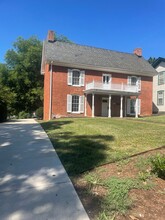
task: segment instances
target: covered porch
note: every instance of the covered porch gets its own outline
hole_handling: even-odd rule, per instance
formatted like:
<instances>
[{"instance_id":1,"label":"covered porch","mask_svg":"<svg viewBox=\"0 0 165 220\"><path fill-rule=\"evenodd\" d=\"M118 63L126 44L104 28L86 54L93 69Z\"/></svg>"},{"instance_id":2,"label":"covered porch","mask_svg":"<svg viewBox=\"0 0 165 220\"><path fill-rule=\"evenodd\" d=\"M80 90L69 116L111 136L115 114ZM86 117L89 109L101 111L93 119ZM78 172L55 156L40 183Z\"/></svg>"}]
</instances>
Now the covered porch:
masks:
<instances>
[{"instance_id":1,"label":"covered porch","mask_svg":"<svg viewBox=\"0 0 165 220\"><path fill-rule=\"evenodd\" d=\"M111 117L118 117L122 118L127 116L128 114L131 115L131 111L136 118L138 118L139 107L138 104L138 98L139 94L137 86L133 85L121 84L104 84L101 82L94 82L93 80L93 82L86 85L86 90L84 91L85 95L85 116L89 116L96 117L94 116ZM134 104L134 106L130 106L130 101L133 96Z\"/></svg>"}]
</instances>

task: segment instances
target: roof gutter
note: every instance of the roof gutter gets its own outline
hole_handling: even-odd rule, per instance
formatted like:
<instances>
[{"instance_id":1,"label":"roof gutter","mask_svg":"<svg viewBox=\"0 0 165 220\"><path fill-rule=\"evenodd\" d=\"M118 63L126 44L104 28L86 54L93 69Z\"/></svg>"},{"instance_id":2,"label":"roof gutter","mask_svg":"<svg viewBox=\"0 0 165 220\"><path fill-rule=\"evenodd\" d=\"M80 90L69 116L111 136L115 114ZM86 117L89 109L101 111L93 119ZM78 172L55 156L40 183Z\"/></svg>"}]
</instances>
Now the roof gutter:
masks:
<instances>
[{"instance_id":1,"label":"roof gutter","mask_svg":"<svg viewBox=\"0 0 165 220\"><path fill-rule=\"evenodd\" d=\"M49 88L50 86L50 95L49 99L50 97L49 102L49 120L51 120L52 112L52 69L53 63L51 60L51 62L50 66L51 64L50 69L50 83L49 81L50 85Z\"/></svg>"}]
</instances>

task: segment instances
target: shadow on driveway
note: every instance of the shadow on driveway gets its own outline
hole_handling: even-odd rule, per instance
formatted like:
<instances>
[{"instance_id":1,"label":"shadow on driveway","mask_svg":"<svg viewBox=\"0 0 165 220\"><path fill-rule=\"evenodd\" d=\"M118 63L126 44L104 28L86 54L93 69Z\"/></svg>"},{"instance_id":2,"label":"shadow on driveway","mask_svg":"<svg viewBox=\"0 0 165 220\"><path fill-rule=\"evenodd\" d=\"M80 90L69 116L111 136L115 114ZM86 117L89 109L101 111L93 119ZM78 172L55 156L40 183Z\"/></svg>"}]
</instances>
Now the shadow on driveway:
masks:
<instances>
[{"instance_id":1,"label":"shadow on driveway","mask_svg":"<svg viewBox=\"0 0 165 220\"><path fill-rule=\"evenodd\" d=\"M55 219L59 220L66 219L71 220L84 219L88 219L88 217L73 187L73 186L47 136L39 124L33 120L18 120L20 121L10 122L0 124L0 161L1 165L0 174L0 219L7 220L14 220L19 219L23 220L36 219Z\"/></svg>"}]
</instances>

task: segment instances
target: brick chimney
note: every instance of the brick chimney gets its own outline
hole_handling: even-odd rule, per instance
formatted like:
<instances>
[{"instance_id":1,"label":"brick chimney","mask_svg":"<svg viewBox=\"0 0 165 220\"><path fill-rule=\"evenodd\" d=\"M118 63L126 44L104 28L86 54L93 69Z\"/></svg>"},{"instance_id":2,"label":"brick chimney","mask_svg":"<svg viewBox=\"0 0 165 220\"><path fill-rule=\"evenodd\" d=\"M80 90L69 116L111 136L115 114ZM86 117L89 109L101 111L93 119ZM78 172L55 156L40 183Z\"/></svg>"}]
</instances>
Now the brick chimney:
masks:
<instances>
[{"instance_id":1,"label":"brick chimney","mask_svg":"<svg viewBox=\"0 0 165 220\"><path fill-rule=\"evenodd\" d=\"M137 48L135 49L134 49L133 53L139 57L142 57L142 49L141 48Z\"/></svg>"},{"instance_id":2,"label":"brick chimney","mask_svg":"<svg viewBox=\"0 0 165 220\"><path fill-rule=\"evenodd\" d=\"M54 31L50 30L48 31L47 40L49 42L54 42L55 40L55 35Z\"/></svg>"}]
</instances>

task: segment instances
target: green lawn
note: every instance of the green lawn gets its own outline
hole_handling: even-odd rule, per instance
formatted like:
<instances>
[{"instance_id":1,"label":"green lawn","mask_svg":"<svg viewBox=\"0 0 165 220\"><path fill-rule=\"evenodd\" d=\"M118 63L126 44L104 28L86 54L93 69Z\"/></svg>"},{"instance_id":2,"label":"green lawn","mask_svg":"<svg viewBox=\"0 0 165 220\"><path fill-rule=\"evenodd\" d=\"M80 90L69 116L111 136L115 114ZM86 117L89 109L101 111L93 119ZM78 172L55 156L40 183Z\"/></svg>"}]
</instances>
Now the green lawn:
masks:
<instances>
[{"instance_id":1,"label":"green lawn","mask_svg":"<svg viewBox=\"0 0 165 220\"><path fill-rule=\"evenodd\" d=\"M160 123L164 123L165 125L165 115L160 115L162 116L155 116L149 117L139 118L140 120L153 122Z\"/></svg>"},{"instance_id":2,"label":"green lawn","mask_svg":"<svg viewBox=\"0 0 165 220\"><path fill-rule=\"evenodd\" d=\"M52 121L40 123L47 133L53 144L61 160L67 171L70 176L74 176L84 171L94 167L108 162L112 162L123 158L130 155L155 148L165 145L165 116L157 116L155 117L147 118L135 120L134 119L106 118L75 118L57 119ZM158 122L162 123L151 123L147 121L151 121Z\"/></svg>"}]
</instances>

